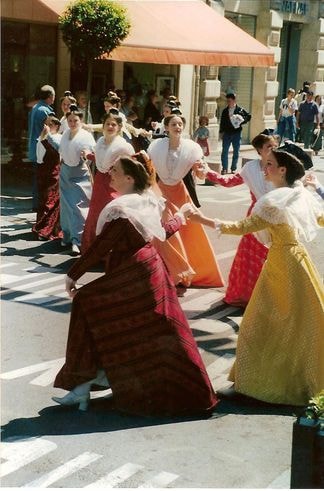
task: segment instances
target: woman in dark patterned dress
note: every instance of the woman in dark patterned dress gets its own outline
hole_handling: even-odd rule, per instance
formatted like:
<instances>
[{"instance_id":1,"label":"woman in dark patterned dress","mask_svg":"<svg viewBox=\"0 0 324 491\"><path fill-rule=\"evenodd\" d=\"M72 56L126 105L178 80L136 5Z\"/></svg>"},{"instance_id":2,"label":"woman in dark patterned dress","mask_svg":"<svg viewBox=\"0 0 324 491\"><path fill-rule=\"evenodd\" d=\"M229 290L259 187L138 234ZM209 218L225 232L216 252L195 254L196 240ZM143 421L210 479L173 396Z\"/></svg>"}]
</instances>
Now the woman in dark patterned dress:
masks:
<instances>
[{"instance_id":1,"label":"woman in dark patterned dress","mask_svg":"<svg viewBox=\"0 0 324 491\"><path fill-rule=\"evenodd\" d=\"M73 300L65 364L56 377L54 386L72 391L62 398L56 397L52 400L63 405L79 405L79 409L86 409L90 398L91 385L112 386L114 407L119 410L140 415L177 415L200 414L211 410L216 405L217 400L190 328L178 300L175 286L163 262L152 243L153 237L163 241L181 227L182 219L178 216L172 219L165 225L161 226L161 212L165 202L149 189L152 179L143 164L133 158L123 156L111 167L111 185L122 195L105 206L99 217L97 227L97 238L87 251L70 269L66 281L66 290ZM97 262L106 260L105 275L76 290L76 281Z\"/></svg>"},{"instance_id":2,"label":"woman in dark patterned dress","mask_svg":"<svg viewBox=\"0 0 324 491\"><path fill-rule=\"evenodd\" d=\"M62 233L59 220L60 218L59 178L60 168L60 156L58 152L49 142L46 137L49 132L58 145L62 136L59 134L60 122L55 116L50 116L46 121L46 125L39 138L37 145L38 166L37 169L37 178L39 193L39 205L36 218L36 222L32 228L33 232L37 235L39 240L52 240L62 238Z\"/></svg>"}]
</instances>

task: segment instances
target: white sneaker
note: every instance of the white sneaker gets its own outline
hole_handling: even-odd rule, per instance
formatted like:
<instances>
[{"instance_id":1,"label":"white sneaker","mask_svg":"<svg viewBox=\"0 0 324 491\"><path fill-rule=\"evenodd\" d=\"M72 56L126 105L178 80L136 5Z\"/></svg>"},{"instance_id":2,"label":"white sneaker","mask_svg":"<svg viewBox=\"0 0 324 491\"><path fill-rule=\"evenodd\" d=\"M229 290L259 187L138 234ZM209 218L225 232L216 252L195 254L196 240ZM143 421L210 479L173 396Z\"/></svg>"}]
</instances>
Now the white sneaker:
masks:
<instances>
[{"instance_id":1,"label":"white sneaker","mask_svg":"<svg viewBox=\"0 0 324 491\"><path fill-rule=\"evenodd\" d=\"M73 255L80 255L80 249L78 245L76 244L72 244L72 251Z\"/></svg>"}]
</instances>

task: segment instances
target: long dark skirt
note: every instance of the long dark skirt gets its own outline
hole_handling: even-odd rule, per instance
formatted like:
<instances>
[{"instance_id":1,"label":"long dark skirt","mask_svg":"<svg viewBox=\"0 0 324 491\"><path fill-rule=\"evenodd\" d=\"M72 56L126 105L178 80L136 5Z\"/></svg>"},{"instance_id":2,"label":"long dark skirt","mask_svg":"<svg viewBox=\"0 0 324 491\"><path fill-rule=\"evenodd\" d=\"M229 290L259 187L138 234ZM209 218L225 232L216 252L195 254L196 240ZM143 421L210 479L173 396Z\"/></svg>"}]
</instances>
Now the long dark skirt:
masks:
<instances>
[{"instance_id":1,"label":"long dark skirt","mask_svg":"<svg viewBox=\"0 0 324 491\"><path fill-rule=\"evenodd\" d=\"M59 185L59 178L60 166L59 159L51 161L47 161L37 166L37 179L39 194L39 204L35 223L32 229L38 236L40 238L51 240L61 238L62 234L60 224L60 208Z\"/></svg>"},{"instance_id":2,"label":"long dark skirt","mask_svg":"<svg viewBox=\"0 0 324 491\"><path fill-rule=\"evenodd\" d=\"M66 356L66 363L56 377L54 386L70 390L77 385L95 377L98 368L103 368L111 385L115 408L126 412L143 415L176 415L201 413L214 407L217 401L205 368L192 333L178 300L175 287L160 257L152 245L146 245L112 271L80 289L73 301Z\"/></svg>"}]
</instances>

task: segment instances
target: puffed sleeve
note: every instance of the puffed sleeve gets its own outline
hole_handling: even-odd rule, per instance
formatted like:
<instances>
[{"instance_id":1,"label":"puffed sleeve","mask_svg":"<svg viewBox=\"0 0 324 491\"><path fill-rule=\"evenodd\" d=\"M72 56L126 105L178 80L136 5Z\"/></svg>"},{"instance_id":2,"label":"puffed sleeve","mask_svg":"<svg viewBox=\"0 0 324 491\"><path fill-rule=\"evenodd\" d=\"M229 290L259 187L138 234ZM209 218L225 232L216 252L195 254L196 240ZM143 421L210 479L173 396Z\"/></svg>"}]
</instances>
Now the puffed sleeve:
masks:
<instances>
[{"instance_id":1,"label":"puffed sleeve","mask_svg":"<svg viewBox=\"0 0 324 491\"><path fill-rule=\"evenodd\" d=\"M72 266L66 274L75 281L76 281L92 267L97 264L106 257L109 252L114 248L120 239L125 233L126 224L129 223L127 219L119 218L108 223L103 229L101 233L87 250Z\"/></svg>"},{"instance_id":2,"label":"puffed sleeve","mask_svg":"<svg viewBox=\"0 0 324 491\"><path fill-rule=\"evenodd\" d=\"M250 216L240 221L234 222L216 222L216 228L223 234L244 235L250 233L256 232L271 227L271 224L262 218L256 215L250 215Z\"/></svg>"},{"instance_id":3,"label":"puffed sleeve","mask_svg":"<svg viewBox=\"0 0 324 491\"><path fill-rule=\"evenodd\" d=\"M224 187L232 187L243 184L244 182L242 176L238 173L232 175L226 176L224 176L214 171L211 170L207 172L206 178L211 182L219 184Z\"/></svg>"}]
</instances>

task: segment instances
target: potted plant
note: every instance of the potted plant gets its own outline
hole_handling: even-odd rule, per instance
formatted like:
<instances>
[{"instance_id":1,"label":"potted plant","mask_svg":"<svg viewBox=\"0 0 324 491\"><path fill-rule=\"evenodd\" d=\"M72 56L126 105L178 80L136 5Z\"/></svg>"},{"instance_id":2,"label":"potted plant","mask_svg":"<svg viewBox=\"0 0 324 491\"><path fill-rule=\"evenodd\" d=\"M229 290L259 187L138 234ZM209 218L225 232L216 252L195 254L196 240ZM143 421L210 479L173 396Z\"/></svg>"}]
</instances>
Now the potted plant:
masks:
<instances>
[{"instance_id":1,"label":"potted plant","mask_svg":"<svg viewBox=\"0 0 324 491\"><path fill-rule=\"evenodd\" d=\"M324 486L324 390L323 390L311 399L303 411L297 418L293 425L292 455L291 466L291 488L317 488L322 489Z\"/></svg>"}]
</instances>

